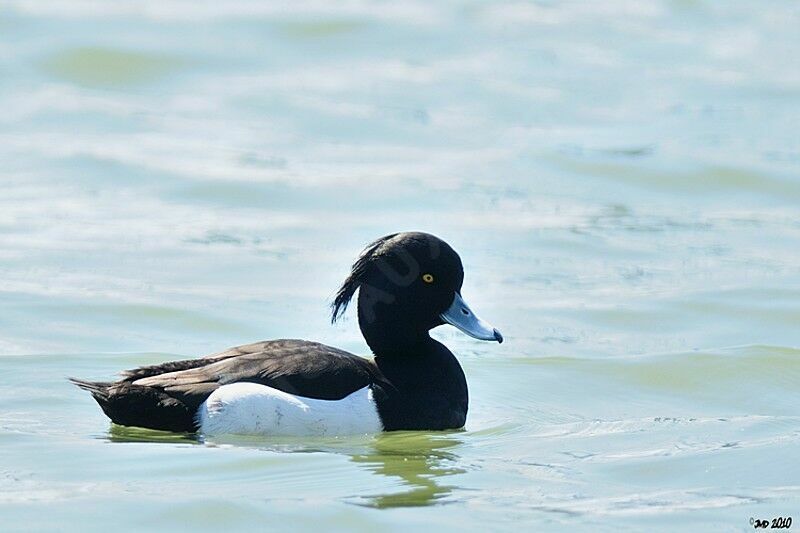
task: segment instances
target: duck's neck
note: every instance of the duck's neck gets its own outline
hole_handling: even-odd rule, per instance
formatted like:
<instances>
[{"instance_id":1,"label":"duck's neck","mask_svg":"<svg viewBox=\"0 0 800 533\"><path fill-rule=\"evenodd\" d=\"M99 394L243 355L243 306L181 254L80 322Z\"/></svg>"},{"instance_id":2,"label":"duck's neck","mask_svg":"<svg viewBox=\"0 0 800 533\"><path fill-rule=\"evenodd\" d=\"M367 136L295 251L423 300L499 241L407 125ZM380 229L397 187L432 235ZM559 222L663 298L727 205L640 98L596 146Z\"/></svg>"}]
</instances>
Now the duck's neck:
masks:
<instances>
[{"instance_id":1,"label":"duck's neck","mask_svg":"<svg viewBox=\"0 0 800 533\"><path fill-rule=\"evenodd\" d=\"M464 425L468 408L468 395L466 379L460 364L447 347L430 337L427 330L421 333L392 324L361 323L362 332L374 354L374 363L391 386L383 390L384 396L378 398L377 404L385 430L408 429L445 429L458 428Z\"/></svg>"},{"instance_id":2,"label":"duck's neck","mask_svg":"<svg viewBox=\"0 0 800 533\"><path fill-rule=\"evenodd\" d=\"M381 306L376 309L366 309L359 304L358 316L360 329L369 347L376 356L380 355L385 357L422 355L425 351L432 350L430 345L433 341L429 334L428 329L413 322L407 317L395 312L388 306Z\"/></svg>"}]
</instances>

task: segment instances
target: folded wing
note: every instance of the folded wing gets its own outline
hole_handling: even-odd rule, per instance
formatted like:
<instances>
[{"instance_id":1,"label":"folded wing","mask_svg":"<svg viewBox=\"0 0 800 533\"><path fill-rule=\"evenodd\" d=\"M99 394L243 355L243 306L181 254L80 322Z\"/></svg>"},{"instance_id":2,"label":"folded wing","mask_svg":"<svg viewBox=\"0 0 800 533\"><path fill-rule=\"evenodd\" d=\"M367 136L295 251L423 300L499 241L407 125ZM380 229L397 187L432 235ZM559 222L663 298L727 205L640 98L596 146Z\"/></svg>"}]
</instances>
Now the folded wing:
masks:
<instances>
[{"instance_id":1,"label":"folded wing","mask_svg":"<svg viewBox=\"0 0 800 533\"><path fill-rule=\"evenodd\" d=\"M370 384L387 384L372 361L323 344L301 340L283 339L256 343L237 347L202 358L171 362L126 371L120 381L108 383L72 380L75 384L91 393L108 417L117 424L167 430L192 432L196 430L195 417L198 408L212 392L222 385L238 382L250 382L269 386L291 394L320 400L339 400Z\"/></svg>"}]
</instances>

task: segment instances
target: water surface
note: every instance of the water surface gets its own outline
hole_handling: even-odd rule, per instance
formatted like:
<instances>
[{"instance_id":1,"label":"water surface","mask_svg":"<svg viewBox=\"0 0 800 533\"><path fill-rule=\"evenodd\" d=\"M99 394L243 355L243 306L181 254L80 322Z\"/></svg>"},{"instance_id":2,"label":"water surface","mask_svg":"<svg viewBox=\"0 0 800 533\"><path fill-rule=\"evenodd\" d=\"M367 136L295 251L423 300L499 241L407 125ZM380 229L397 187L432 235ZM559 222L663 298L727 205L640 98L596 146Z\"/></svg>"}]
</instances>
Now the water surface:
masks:
<instances>
[{"instance_id":1,"label":"water surface","mask_svg":"<svg viewBox=\"0 0 800 533\"><path fill-rule=\"evenodd\" d=\"M0 2L0 369L0 507L4 530L193 530L288 528L301 531L436 528L444 530L751 530L749 519L800 515L800 136L799 9L794 2L611 1L595 2L358 2L336 7L320 3L20 1ZM88 396L66 383L65 376L108 379L120 370L269 338L309 338L367 355L354 318L330 326L327 305L361 246L380 235L411 228L436 233L458 249L466 266L465 298L507 337L503 345L480 343L444 327L433 332L459 356L470 383L471 411L463 432L392 434L316 441L229 438L218 442L110 425Z\"/></svg>"}]
</instances>

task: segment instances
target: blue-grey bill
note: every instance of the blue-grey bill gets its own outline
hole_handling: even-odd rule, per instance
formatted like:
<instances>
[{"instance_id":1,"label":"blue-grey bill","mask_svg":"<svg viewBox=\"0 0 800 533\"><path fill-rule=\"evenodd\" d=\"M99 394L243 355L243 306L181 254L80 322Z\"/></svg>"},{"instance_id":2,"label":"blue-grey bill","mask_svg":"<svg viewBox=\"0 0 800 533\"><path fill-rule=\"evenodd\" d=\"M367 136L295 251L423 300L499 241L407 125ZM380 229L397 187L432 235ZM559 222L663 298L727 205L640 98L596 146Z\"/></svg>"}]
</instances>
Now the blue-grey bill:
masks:
<instances>
[{"instance_id":1,"label":"blue-grey bill","mask_svg":"<svg viewBox=\"0 0 800 533\"><path fill-rule=\"evenodd\" d=\"M459 293L455 293L454 300L448 309L440 315L443 321L454 326L471 337L482 340L503 342L503 338L498 330L478 317L470 308Z\"/></svg>"}]
</instances>

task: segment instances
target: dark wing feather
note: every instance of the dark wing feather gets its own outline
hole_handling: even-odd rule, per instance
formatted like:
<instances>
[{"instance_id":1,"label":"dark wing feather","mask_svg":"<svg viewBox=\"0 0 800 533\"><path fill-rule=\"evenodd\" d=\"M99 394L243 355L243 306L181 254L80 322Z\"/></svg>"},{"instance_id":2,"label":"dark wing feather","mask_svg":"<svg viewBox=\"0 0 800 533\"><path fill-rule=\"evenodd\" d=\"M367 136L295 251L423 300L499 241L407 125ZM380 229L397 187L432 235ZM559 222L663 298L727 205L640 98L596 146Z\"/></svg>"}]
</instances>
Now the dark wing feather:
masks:
<instances>
[{"instance_id":1,"label":"dark wing feather","mask_svg":"<svg viewBox=\"0 0 800 533\"><path fill-rule=\"evenodd\" d=\"M264 351L272 341L263 341L259 342L231 348L222 352L209 355L204 357L185 360L172 361L155 365L145 366L129 370L122 372L123 380L132 382L144 378L177 371L186 370L203 366L210 364L209 363L249 353L255 353Z\"/></svg>"},{"instance_id":2,"label":"dark wing feather","mask_svg":"<svg viewBox=\"0 0 800 533\"><path fill-rule=\"evenodd\" d=\"M129 381L134 385L158 388L192 406L197 406L214 390L221 385L238 382L252 382L270 386L289 393L311 398L330 400L340 399L372 382L378 370L367 359L318 343L296 340L275 340L237 348L238 354L205 358L208 364L183 370L171 371Z\"/></svg>"},{"instance_id":3,"label":"dark wing feather","mask_svg":"<svg viewBox=\"0 0 800 533\"><path fill-rule=\"evenodd\" d=\"M208 396L221 385L238 382L251 382L261 384L304 397L331 400L338 400L370 384L381 384L383 388L390 386L372 361L319 343L299 340L273 340L242 346L198 359L172 362L126 371L122 380L114 383L96 383L74 380L77 385L91 392L108 416L116 423L176 431L192 431L196 429L194 419L197 409Z\"/></svg>"}]
</instances>

